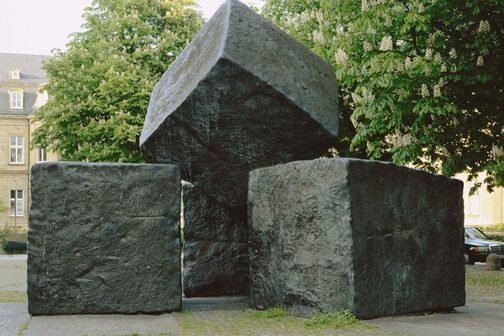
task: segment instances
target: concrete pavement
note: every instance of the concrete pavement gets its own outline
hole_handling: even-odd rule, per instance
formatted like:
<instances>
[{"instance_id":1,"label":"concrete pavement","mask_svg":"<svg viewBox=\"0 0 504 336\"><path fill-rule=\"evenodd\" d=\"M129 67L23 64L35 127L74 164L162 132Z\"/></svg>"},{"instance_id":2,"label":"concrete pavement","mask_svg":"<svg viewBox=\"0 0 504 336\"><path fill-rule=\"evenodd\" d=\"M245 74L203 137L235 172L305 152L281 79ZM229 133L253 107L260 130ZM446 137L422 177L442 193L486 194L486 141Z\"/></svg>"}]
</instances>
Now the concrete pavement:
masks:
<instances>
[{"instance_id":1,"label":"concrete pavement","mask_svg":"<svg viewBox=\"0 0 504 336\"><path fill-rule=\"evenodd\" d=\"M391 330L408 335L415 336L432 336L436 335L451 336L469 336L504 335L504 305L478 302L469 302L466 306L457 308L455 313L425 315L419 316L401 316L387 317L366 321L368 323L374 326Z\"/></svg>"},{"instance_id":2,"label":"concrete pavement","mask_svg":"<svg viewBox=\"0 0 504 336\"><path fill-rule=\"evenodd\" d=\"M173 314L163 314L159 315L88 315L46 316L38 316L32 317L23 336L59 336L82 335L91 336L114 335L129 335L133 334L148 335L181 335L182 331L178 323Z\"/></svg>"}]
</instances>

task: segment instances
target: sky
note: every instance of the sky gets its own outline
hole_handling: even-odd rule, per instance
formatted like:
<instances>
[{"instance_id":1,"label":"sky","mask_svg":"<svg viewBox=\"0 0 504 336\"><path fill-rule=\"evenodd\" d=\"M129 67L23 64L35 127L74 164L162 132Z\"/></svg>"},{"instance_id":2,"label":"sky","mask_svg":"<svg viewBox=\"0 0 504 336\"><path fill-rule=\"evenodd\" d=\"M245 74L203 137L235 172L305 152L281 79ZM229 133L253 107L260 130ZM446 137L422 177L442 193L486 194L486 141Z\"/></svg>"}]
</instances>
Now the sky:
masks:
<instances>
[{"instance_id":1,"label":"sky","mask_svg":"<svg viewBox=\"0 0 504 336\"><path fill-rule=\"evenodd\" d=\"M51 55L51 50L56 48L63 49L68 41L69 34L80 31L80 27L83 22L82 16L84 8L91 4L93 0L0 0L0 53L13 53ZM196 0L202 10L204 17L209 18L225 0ZM241 0L246 4L261 5L262 0Z\"/></svg>"}]
</instances>

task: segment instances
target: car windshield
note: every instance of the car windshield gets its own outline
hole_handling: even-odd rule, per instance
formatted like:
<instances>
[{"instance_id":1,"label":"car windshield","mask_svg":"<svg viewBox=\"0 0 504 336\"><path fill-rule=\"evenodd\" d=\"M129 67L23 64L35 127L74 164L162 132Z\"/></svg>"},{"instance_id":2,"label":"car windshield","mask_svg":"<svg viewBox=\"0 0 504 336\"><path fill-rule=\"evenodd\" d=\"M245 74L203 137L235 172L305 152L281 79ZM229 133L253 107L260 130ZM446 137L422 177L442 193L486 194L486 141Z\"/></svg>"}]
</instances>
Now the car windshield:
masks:
<instances>
[{"instance_id":1,"label":"car windshield","mask_svg":"<svg viewBox=\"0 0 504 336\"><path fill-rule=\"evenodd\" d=\"M465 227L465 231L467 235L471 238L485 239L489 239L488 238L483 232L478 229L474 227Z\"/></svg>"}]
</instances>

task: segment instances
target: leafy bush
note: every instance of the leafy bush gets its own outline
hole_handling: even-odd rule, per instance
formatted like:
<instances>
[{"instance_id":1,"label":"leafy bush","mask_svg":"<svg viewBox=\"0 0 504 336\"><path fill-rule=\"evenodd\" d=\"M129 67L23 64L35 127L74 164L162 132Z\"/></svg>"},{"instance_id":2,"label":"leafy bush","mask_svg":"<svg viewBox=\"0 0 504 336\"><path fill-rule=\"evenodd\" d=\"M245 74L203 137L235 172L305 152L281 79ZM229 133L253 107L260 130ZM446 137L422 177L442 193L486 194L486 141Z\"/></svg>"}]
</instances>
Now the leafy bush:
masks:
<instances>
[{"instance_id":1,"label":"leafy bush","mask_svg":"<svg viewBox=\"0 0 504 336\"><path fill-rule=\"evenodd\" d=\"M478 226L478 228L485 232L503 232L504 234L504 223L500 223L498 224L483 226Z\"/></svg>"},{"instance_id":2,"label":"leafy bush","mask_svg":"<svg viewBox=\"0 0 504 336\"><path fill-rule=\"evenodd\" d=\"M5 237L5 233L4 235L1 231L0 233L0 249L1 251L5 251L6 243L7 243Z\"/></svg>"},{"instance_id":3,"label":"leafy bush","mask_svg":"<svg viewBox=\"0 0 504 336\"><path fill-rule=\"evenodd\" d=\"M5 241L5 242L2 246L4 252L11 254L17 254L26 253L27 251L27 243L23 242L11 241Z\"/></svg>"},{"instance_id":4,"label":"leafy bush","mask_svg":"<svg viewBox=\"0 0 504 336\"><path fill-rule=\"evenodd\" d=\"M504 235L486 235L492 240L497 241L504 242Z\"/></svg>"}]
</instances>

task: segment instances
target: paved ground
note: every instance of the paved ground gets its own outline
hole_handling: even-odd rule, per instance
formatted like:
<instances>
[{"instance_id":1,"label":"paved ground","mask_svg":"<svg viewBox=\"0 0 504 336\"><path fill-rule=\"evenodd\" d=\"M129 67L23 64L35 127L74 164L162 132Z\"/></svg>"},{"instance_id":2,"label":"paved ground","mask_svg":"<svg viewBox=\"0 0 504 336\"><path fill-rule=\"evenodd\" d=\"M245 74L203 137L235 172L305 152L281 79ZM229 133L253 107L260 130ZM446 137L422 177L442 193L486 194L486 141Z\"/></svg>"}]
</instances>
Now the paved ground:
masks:
<instances>
[{"instance_id":1,"label":"paved ground","mask_svg":"<svg viewBox=\"0 0 504 336\"><path fill-rule=\"evenodd\" d=\"M242 297L210 298L193 298L183 300L183 312L179 313L155 315L96 315L31 317L27 312L26 295L26 256L0 256L0 336L93 336L196 335L294 335L425 335L470 336L504 334L504 290L503 286L504 272L491 274L485 271L483 265L468 266L467 299L467 305L456 309L456 313L413 316L398 316L369 320L347 329L315 328L307 327L304 320L290 317L268 319L258 318L256 312L248 308L247 298Z\"/></svg>"},{"instance_id":2,"label":"paved ground","mask_svg":"<svg viewBox=\"0 0 504 336\"><path fill-rule=\"evenodd\" d=\"M437 314L421 316L413 316L391 317L381 318L368 321L370 324L378 327L396 331L407 335L424 336L432 336L436 335L451 336L498 335L504 335L504 306L500 304L496 304L475 302L469 302L466 306L457 308L455 313L445 314Z\"/></svg>"}]
</instances>

